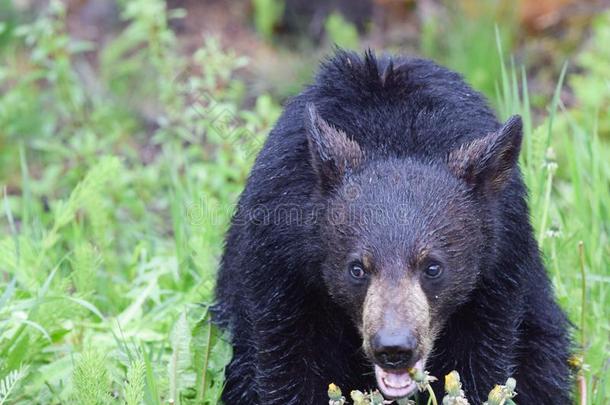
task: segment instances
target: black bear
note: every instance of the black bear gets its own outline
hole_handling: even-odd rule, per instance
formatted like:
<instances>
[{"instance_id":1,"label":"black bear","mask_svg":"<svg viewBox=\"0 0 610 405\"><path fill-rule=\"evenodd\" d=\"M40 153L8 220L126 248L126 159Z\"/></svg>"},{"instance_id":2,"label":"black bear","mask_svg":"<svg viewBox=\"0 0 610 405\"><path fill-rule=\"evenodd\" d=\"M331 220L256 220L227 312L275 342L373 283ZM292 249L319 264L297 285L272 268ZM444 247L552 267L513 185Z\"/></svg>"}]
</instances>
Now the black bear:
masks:
<instances>
[{"instance_id":1,"label":"black bear","mask_svg":"<svg viewBox=\"0 0 610 405\"><path fill-rule=\"evenodd\" d=\"M424 369L441 380L433 385L438 397L442 396L442 378L453 369L460 373L468 399L474 404L482 404L491 388L511 376L517 379L518 404L566 404L570 401L569 323L555 301L529 222L526 192L518 165L522 133L521 119L516 115L502 125L482 97L453 72L430 61L416 58L362 55L339 50L323 63L314 83L289 102L257 158L233 217L219 273L214 311L216 322L231 333L235 356L226 371L225 404L327 404L326 390L331 381L346 389L379 389L387 399L410 396L416 388L407 370Z\"/></svg>"}]
</instances>

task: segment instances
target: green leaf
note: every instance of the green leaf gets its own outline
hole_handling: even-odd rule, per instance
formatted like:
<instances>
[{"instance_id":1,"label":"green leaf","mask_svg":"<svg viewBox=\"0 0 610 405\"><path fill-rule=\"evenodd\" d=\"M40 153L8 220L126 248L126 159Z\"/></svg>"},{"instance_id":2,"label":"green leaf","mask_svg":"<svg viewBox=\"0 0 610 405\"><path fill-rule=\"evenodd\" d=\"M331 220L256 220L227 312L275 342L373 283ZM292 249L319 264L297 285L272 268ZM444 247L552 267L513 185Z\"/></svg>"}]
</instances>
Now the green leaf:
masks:
<instances>
[{"instance_id":1,"label":"green leaf","mask_svg":"<svg viewBox=\"0 0 610 405\"><path fill-rule=\"evenodd\" d=\"M22 379L24 379L27 374L27 367L21 367L17 369L10 371L5 377L0 380L0 405L4 405L8 400L10 395L16 388Z\"/></svg>"},{"instance_id":2,"label":"green leaf","mask_svg":"<svg viewBox=\"0 0 610 405\"><path fill-rule=\"evenodd\" d=\"M185 375L191 363L190 348L191 334L186 316L186 312L183 311L174 325L170 337L172 352L168 368L169 376L169 401L173 400L175 404L180 405L180 395L181 389L188 385L185 382Z\"/></svg>"}]
</instances>

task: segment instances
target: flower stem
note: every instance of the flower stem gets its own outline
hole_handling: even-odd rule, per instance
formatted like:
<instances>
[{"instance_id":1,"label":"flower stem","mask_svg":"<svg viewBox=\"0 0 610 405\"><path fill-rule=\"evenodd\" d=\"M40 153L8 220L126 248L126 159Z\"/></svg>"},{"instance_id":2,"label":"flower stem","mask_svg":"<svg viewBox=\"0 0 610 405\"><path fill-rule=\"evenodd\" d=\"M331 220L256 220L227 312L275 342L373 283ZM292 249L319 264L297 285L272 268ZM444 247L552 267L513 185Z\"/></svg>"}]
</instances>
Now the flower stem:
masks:
<instances>
[{"instance_id":1,"label":"flower stem","mask_svg":"<svg viewBox=\"0 0 610 405\"><path fill-rule=\"evenodd\" d=\"M427 388L427 390L429 394L429 398L427 404L428 405L438 405L438 403L435 394L430 385L428 385Z\"/></svg>"}]
</instances>

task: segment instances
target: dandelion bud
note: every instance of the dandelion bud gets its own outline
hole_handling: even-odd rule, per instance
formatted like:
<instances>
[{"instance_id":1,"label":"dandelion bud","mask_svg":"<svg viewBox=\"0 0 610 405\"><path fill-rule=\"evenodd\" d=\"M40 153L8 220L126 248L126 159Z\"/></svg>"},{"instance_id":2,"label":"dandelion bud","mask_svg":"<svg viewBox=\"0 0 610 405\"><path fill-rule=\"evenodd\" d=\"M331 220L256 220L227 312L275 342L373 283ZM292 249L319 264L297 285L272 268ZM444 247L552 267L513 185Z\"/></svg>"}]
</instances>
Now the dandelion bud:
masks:
<instances>
[{"instance_id":1,"label":"dandelion bud","mask_svg":"<svg viewBox=\"0 0 610 405\"><path fill-rule=\"evenodd\" d=\"M580 371L583 367L584 363L582 356L581 356L574 354L568 360L568 364L572 369L576 371Z\"/></svg>"},{"instance_id":2,"label":"dandelion bud","mask_svg":"<svg viewBox=\"0 0 610 405\"><path fill-rule=\"evenodd\" d=\"M454 396L459 396L461 388L460 378L458 372L454 370L445 376L445 390L449 395Z\"/></svg>"},{"instance_id":3,"label":"dandelion bud","mask_svg":"<svg viewBox=\"0 0 610 405\"><path fill-rule=\"evenodd\" d=\"M367 402L365 395L360 391L356 390L352 391L351 390L350 396L354 404L355 405L363 405L367 404L368 400Z\"/></svg>"},{"instance_id":4,"label":"dandelion bud","mask_svg":"<svg viewBox=\"0 0 610 405\"><path fill-rule=\"evenodd\" d=\"M420 383L424 382L426 378L426 374L421 370L417 368L413 368L409 370L409 373L411 377L415 382Z\"/></svg>"},{"instance_id":5,"label":"dandelion bud","mask_svg":"<svg viewBox=\"0 0 610 405\"><path fill-rule=\"evenodd\" d=\"M488 398L487 405L501 405L503 400L505 399L503 391L502 386L498 385L496 385L489 394Z\"/></svg>"},{"instance_id":6,"label":"dandelion bud","mask_svg":"<svg viewBox=\"0 0 610 405\"><path fill-rule=\"evenodd\" d=\"M516 387L516 380L513 378L508 378L505 385L506 389L511 393L513 393Z\"/></svg>"},{"instance_id":7,"label":"dandelion bud","mask_svg":"<svg viewBox=\"0 0 610 405\"><path fill-rule=\"evenodd\" d=\"M334 401L338 401L342 398L342 394L341 390L338 386L333 383L330 383L328 389L328 395L329 399Z\"/></svg>"}]
</instances>

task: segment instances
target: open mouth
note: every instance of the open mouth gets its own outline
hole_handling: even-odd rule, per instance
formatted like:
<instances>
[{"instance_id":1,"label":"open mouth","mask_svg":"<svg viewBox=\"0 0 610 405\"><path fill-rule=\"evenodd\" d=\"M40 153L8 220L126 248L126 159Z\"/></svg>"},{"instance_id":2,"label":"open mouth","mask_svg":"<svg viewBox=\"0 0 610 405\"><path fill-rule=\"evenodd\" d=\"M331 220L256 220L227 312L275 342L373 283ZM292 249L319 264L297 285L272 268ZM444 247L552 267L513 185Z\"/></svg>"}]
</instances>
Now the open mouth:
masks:
<instances>
[{"instance_id":1,"label":"open mouth","mask_svg":"<svg viewBox=\"0 0 610 405\"><path fill-rule=\"evenodd\" d=\"M413 394L417 387L416 382L412 379L408 370L386 370L375 364L375 373L378 387L382 394L387 398L394 399L407 397ZM414 368L423 371L423 361L421 360L415 364Z\"/></svg>"}]
</instances>

